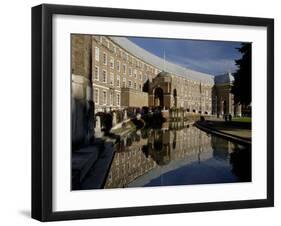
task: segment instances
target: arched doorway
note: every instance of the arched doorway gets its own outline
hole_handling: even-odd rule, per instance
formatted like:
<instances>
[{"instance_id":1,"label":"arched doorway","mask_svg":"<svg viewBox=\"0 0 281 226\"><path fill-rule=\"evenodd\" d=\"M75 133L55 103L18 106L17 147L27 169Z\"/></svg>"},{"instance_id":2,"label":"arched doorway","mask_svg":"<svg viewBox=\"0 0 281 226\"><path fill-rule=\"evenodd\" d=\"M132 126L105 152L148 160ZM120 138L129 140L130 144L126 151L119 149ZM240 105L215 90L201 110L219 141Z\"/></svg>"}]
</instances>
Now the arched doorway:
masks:
<instances>
[{"instance_id":1,"label":"arched doorway","mask_svg":"<svg viewBox=\"0 0 281 226\"><path fill-rule=\"evenodd\" d=\"M173 101L174 99L173 104L174 102L174 107L177 107L177 91L175 88L173 91Z\"/></svg>"},{"instance_id":2,"label":"arched doorway","mask_svg":"<svg viewBox=\"0 0 281 226\"><path fill-rule=\"evenodd\" d=\"M164 97L162 88L158 87L157 87L154 92L154 106L157 107L163 107L164 105L164 99L163 99Z\"/></svg>"}]
</instances>

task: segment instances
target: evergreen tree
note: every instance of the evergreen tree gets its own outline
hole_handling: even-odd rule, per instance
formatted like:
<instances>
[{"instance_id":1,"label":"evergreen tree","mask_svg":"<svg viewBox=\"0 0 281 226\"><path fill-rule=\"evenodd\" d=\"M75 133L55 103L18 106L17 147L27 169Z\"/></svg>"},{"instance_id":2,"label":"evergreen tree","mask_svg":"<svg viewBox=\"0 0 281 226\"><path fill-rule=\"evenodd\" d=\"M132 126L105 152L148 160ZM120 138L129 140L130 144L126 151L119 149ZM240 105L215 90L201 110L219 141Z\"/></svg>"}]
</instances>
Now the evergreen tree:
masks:
<instances>
[{"instance_id":1,"label":"evergreen tree","mask_svg":"<svg viewBox=\"0 0 281 226\"><path fill-rule=\"evenodd\" d=\"M233 74L235 79L232 89L232 94L233 92L234 96L235 103L239 103L245 105L249 105L251 102L252 97L251 94L252 89L251 88L251 83L252 69L251 65L252 57L252 47L251 43L243 43L242 42L241 47L237 48L238 50L242 55L243 56L239 59L235 60L235 62L238 67L237 71Z\"/></svg>"}]
</instances>

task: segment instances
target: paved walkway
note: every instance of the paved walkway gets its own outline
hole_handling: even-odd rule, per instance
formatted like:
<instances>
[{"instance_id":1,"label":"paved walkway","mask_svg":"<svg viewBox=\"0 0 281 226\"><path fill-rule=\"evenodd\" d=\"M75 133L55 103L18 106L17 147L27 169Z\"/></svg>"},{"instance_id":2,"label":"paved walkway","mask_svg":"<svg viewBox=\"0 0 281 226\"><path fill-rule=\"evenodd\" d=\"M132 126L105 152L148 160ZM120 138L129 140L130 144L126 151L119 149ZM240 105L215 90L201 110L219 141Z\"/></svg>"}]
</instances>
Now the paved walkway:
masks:
<instances>
[{"instance_id":1,"label":"paved walkway","mask_svg":"<svg viewBox=\"0 0 281 226\"><path fill-rule=\"evenodd\" d=\"M228 134L240 137L246 139L251 140L252 133L251 132L251 123L243 122L237 122L233 121L229 122L226 122L221 119L211 119L213 120L208 120L205 122L207 126L213 129L215 129Z\"/></svg>"},{"instance_id":2,"label":"paved walkway","mask_svg":"<svg viewBox=\"0 0 281 226\"><path fill-rule=\"evenodd\" d=\"M107 176L108 171L114 154L114 150L113 145L114 147L115 140L109 139L111 138L101 139L97 138L95 143L86 147L80 149L72 152L72 189L75 190L91 189L96 188L101 188L103 185Z\"/></svg>"}]
</instances>

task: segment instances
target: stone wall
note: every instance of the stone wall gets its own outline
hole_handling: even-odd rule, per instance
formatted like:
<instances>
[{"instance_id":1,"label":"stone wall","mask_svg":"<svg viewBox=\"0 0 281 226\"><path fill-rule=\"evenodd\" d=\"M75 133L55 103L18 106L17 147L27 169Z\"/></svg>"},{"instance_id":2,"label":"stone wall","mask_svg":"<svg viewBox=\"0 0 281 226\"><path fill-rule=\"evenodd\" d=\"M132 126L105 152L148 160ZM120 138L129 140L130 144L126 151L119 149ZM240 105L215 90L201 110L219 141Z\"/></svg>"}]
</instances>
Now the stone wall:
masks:
<instances>
[{"instance_id":1,"label":"stone wall","mask_svg":"<svg viewBox=\"0 0 281 226\"><path fill-rule=\"evenodd\" d=\"M71 50L72 72L72 98L71 105L72 115L71 119L72 129L72 144L75 146L87 142L93 135L93 127L90 120L94 106L92 99L92 88L90 80L91 80L91 35L71 35Z\"/></svg>"},{"instance_id":2,"label":"stone wall","mask_svg":"<svg viewBox=\"0 0 281 226\"><path fill-rule=\"evenodd\" d=\"M147 107L148 105L148 93L142 92L137 91L129 88L122 88L121 95L121 106L127 107L125 106L134 107L139 107L141 108L145 106Z\"/></svg>"}]
</instances>

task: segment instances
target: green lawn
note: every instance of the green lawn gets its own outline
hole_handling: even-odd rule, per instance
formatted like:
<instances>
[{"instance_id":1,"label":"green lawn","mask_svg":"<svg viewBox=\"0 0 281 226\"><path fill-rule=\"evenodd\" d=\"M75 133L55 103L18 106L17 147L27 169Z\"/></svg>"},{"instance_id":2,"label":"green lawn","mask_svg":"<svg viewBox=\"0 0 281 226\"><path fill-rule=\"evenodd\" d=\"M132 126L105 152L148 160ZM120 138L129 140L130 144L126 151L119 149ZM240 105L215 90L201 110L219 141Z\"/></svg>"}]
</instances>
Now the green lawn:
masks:
<instances>
[{"instance_id":1,"label":"green lawn","mask_svg":"<svg viewBox=\"0 0 281 226\"><path fill-rule=\"evenodd\" d=\"M251 117L237 117L232 119L234 120L232 121L239 122L244 122L251 123Z\"/></svg>"}]
</instances>

